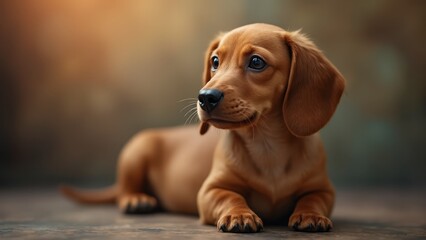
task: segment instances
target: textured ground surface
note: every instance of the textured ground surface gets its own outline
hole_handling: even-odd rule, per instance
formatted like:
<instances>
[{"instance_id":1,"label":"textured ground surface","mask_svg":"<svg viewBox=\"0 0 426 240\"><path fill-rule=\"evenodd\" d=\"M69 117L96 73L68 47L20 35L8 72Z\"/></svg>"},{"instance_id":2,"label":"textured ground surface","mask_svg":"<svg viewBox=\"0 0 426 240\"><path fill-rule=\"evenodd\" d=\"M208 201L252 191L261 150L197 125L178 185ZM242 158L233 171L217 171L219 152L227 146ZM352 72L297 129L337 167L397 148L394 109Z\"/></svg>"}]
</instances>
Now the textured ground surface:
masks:
<instances>
[{"instance_id":1,"label":"textured ground surface","mask_svg":"<svg viewBox=\"0 0 426 240\"><path fill-rule=\"evenodd\" d=\"M120 214L114 206L86 206L76 205L64 199L54 189L46 189L36 190L0 190L0 239L223 239L225 234L217 232L214 227L200 225L196 217L167 214L134 215L130 216ZM338 191L338 197L333 219L335 226L333 232L318 234L293 232L284 226L265 226L265 231L257 234L226 234L227 239L376 239L426 239L426 191L422 190L393 190L377 189L373 190L350 190Z\"/></svg>"}]
</instances>

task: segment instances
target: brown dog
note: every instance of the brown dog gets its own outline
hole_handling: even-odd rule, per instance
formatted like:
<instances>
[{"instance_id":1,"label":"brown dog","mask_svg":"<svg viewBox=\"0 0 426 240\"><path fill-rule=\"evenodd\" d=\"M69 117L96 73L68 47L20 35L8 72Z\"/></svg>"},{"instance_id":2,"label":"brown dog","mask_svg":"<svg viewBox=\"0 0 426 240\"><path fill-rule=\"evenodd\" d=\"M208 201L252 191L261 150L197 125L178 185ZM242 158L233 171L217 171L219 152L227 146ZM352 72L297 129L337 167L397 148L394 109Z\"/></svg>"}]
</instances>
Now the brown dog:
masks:
<instances>
[{"instance_id":1,"label":"brown dog","mask_svg":"<svg viewBox=\"0 0 426 240\"><path fill-rule=\"evenodd\" d=\"M317 132L328 122L335 110L344 88L344 78L307 37L297 32L288 32L275 26L263 24L253 24L238 28L220 36L212 42L206 54L204 78L204 86L199 92L198 114L202 123L200 133L205 135L200 137L194 127L188 127L146 131L136 136L125 148L119 159L117 184L108 189L97 192L82 192L66 187L62 189L66 195L78 201L92 203L117 201L120 208L127 213L143 213L160 207L168 211L184 213L198 213L203 223L216 225L219 230L226 232L256 232L263 229L262 219L269 222L287 223L292 229L304 231L328 231L333 227L329 217L334 201L334 191L326 172L326 157L321 141ZM207 133L210 125L216 127Z\"/></svg>"}]
</instances>

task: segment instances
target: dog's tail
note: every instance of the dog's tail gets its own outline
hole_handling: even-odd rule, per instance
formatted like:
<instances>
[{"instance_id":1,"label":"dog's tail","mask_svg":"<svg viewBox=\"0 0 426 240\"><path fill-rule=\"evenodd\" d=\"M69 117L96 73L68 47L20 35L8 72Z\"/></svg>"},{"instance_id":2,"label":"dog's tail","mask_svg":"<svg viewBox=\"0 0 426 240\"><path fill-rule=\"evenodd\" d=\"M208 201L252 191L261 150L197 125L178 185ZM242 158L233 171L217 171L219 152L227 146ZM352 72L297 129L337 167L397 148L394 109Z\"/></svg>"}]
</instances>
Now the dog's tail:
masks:
<instances>
[{"instance_id":1,"label":"dog's tail","mask_svg":"<svg viewBox=\"0 0 426 240\"><path fill-rule=\"evenodd\" d=\"M101 189L91 190L84 190L75 188L70 186L63 185L59 187L60 192L67 197L72 200L79 203L93 204L110 203L115 203L118 195L118 187L115 185Z\"/></svg>"}]
</instances>

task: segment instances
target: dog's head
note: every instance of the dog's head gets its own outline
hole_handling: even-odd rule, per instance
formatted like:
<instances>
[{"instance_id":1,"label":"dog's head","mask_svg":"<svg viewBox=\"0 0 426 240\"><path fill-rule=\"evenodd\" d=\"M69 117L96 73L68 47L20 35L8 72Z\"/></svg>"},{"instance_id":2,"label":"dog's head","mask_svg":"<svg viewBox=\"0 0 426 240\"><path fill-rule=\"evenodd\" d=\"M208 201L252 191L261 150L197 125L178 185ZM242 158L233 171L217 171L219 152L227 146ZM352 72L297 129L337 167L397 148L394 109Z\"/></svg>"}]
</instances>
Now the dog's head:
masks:
<instances>
[{"instance_id":1,"label":"dog's head","mask_svg":"<svg viewBox=\"0 0 426 240\"><path fill-rule=\"evenodd\" d=\"M208 129L209 124L221 129L233 129L245 127L252 127L264 121L259 121L262 117L282 115L285 123L290 132L296 136L308 136L318 131L329 121L336 108L344 89L344 79L338 71L312 42L299 32L288 32L278 27L265 24L253 24L241 27L219 36L211 43L206 53L203 80L204 87L199 91L198 114L202 124L200 133L204 134Z\"/></svg>"}]
</instances>

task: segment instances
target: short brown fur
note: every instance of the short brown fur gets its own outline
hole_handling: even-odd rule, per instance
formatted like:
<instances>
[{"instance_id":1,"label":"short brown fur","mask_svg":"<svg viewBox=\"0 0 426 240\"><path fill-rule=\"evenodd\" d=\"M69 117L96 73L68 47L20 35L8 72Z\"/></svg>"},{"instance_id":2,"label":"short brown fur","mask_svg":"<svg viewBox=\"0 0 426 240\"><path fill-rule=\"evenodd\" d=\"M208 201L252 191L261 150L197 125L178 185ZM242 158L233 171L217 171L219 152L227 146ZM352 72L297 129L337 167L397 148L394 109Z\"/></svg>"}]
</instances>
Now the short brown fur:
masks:
<instances>
[{"instance_id":1,"label":"short brown fur","mask_svg":"<svg viewBox=\"0 0 426 240\"><path fill-rule=\"evenodd\" d=\"M203 77L204 89L217 89L224 93L223 99L213 111L207 112L198 106L198 114L201 121L200 136L195 127L183 127L146 131L136 136L124 149L119 159L117 184L107 190L95 193L78 191L68 187L61 188L66 195L78 201L95 203L116 201L122 211L130 213L149 212L160 206L168 211L199 214L202 223L216 225L219 230L226 232L257 232L263 230L263 221L287 224L293 229L303 231L329 231L333 225L329 219L334 201L334 191L326 172L326 156L319 136L317 132L328 122L335 110L344 89L344 78L314 44L299 32L288 32L278 27L265 24L253 24L238 28L217 37L207 50ZM267 62L267 67L258 72L248 68L248 60L256 54ZM219 67L212 72L211 56L217 56L220 61Z\"/></svg>"}]
</instances>

